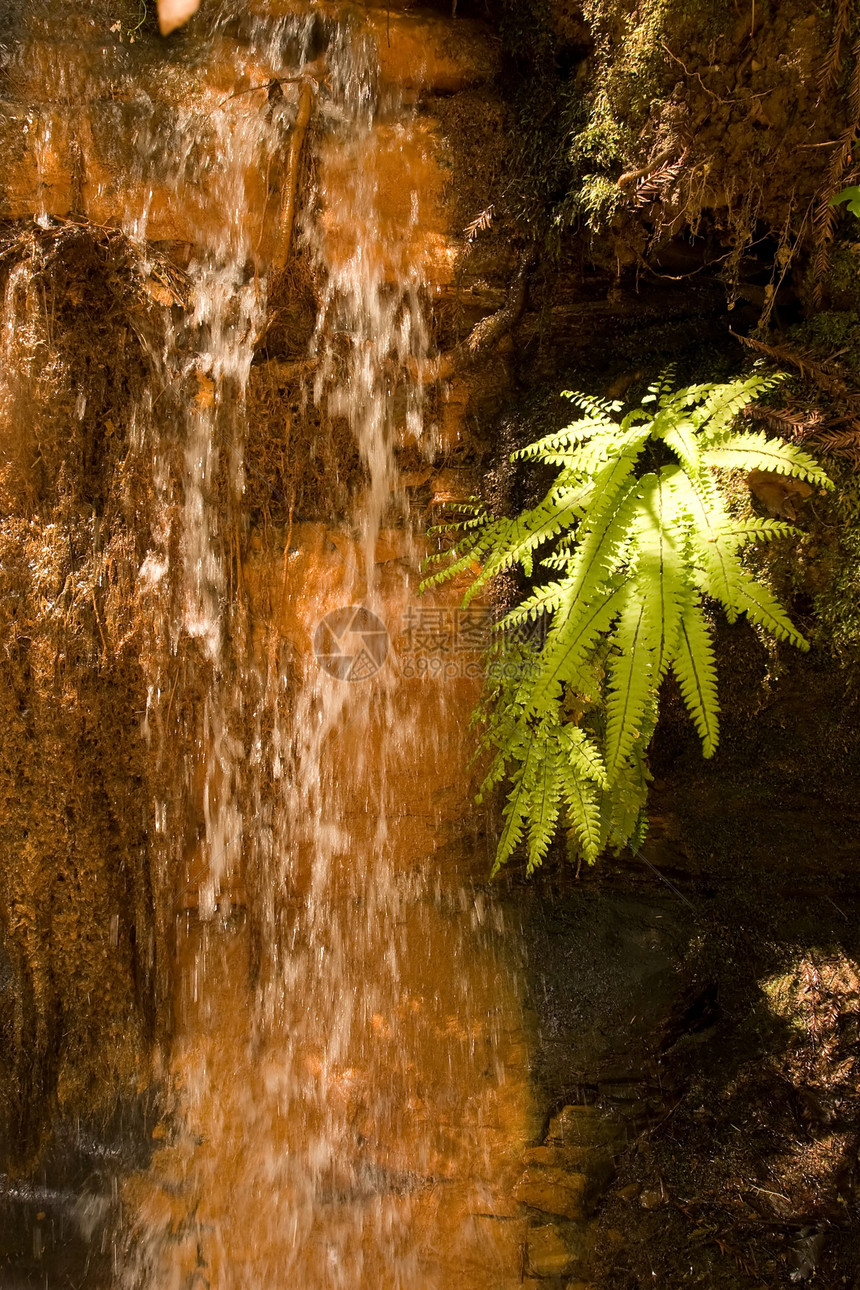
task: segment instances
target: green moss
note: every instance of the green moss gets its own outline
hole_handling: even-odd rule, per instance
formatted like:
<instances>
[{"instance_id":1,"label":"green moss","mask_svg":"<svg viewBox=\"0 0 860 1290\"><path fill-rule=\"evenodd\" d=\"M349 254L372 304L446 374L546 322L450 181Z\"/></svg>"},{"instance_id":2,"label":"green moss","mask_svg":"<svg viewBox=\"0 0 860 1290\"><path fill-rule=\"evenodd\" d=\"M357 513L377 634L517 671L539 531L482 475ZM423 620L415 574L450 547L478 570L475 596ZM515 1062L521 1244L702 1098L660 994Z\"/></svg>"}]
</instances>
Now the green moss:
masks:
<instances>
[{"instance_id":1,"label":"green moss","mask_svg":"<svg viewBox=\"0 0 860 1290\"><path fill-rule=\"evenodd\" d=\"M601 175L589 175L583 178L582 185L577 196L576 208L581 212L588 228L597 231L608 224L621 203L622 196L617 184Z\"/></svg>"},{"instance_id":2,"label":"green moss","mask_svg":"<svg viewBox=\"0 0 860 1290\"><path fill-rule=\"evenodd\" d=\"M732 19L731 6L724 0L647 0L630 10L616 0L586 0L583 11L595 37L595 105L605 102L616 120L625 131L635 133L645 124L655 107L659 107L683 72L678 59L686 59L688 43L706 44L718 36Z\"/></svg>"},{"instance_id":3,"label":"green moss","mask_svg":"<svg viewBox=\"0 0 860 1290\"><path fill-rule=\"evenodd\" d=\"M794 330L792 337L794 343L817 359L826 360L838 352L840 365L847 375L860 379L860 314L852 310L839 311L827 310L814 315Z\"/></svg>"},{"instance_id":4,"label":"green moss","mask_svg":"<svg viewBox=\"0 0 860 1290\"><path fill-rule=\"evenodd\" d=\"M582 9L594 44L591 50L565 45L552 21L553 5L547 0L505 0L501 27L503 40L521 90L513 95L518 128L524 144L517 168L521 197L518 215L542 234L555 236L569 228L583 227L596 233L607 229L623 200L616 181L633 163L641 133L656 118L683 72L671 50L706 45L723 31L733 12L726 0L647 0L630 13L618 0L587 0Z\"/></svg>"},{"instance_id":5,"label":"green moss","mask_svg":"<svg viewBox=\"0 0 860 1290\"><path fill-rule=\"evenodd\" d=\"M827 271L823 284L826 297L835 309L860 310L860 243L852 242L837 242L831 247Z\"/></svg>"},{"instance_id":6,"label":"green moss","mask_svg":"<svg viewBox=\"0 0 860 1290\"><path fill-rule=\"evenodd\" d=\"M814 609L817 621L817 635L821 643L826 644L845 664L860 661L860 476L843 463L829 463L829 472L837 485L835 494L816 506L818 524L808 543L807 557L816 563L822 576L823 585L814 598Z\"/></svg>"},{"instance_id":7,"label":"green moss","mask_svg":"<svg viewBox=\"0 0 860 1290\"><path fill-rule=\"evenodd\" d=\"M544 0L502 0L500 28L507 64L505 92L511 107L514 131L518 144L512 152L512 177L505 198L511 216L530 237L553 241L558 227L558 213L575 183L568 150L569 138L587 124L587 111L582 92L583 51L567 47L553 29L551 6Z\"/></svg>"},{"instance_id":8,"label":"green moss","mask_svg":"<svg viewBox=\"0 0 860 1290\"><path fill-rule=\"evenodd\" d=\"M596 232L608 225L623 199L616 181L623 168L623 158L628 154L630 142L627 131L614 117L605 98L601 96L588 113L584 127L570 137L567 154L571 169L571 189L556 218L556 223L569 224L581 219L589 230Z\"/></svg>"}]
</instances>

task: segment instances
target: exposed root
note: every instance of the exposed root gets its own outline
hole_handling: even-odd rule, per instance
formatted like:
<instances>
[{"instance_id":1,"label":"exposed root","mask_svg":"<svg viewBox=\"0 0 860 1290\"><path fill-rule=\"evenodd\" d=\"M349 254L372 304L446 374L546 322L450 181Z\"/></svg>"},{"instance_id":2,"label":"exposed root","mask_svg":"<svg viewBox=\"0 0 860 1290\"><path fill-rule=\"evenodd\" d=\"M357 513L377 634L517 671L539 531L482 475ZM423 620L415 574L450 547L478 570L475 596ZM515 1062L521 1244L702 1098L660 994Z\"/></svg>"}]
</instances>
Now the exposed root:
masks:
<instances>
[{"instance_id":1,"label":"exposed root","mask_svg":"<svg viewBox=\"0 0 860 1290\"><path fill-rule=\"evenodd\" d=\"M297 206L300 169L302 154L312 111L316 83L311 77L304 77L301 84L296 120L290 141L285 187L279 223L277 242L272 261L272 271L276 278L283 274L289 260Z\"/></svg>"},{"instance_id":2,"label":"exposed root","mask_svg":"<svg viewBox=\"0 0 860 1290\"><path fill-rule=\"evenodd\" d=\"M477 323L466 339L450 350L431 359L413 360L409 363L409 377L426 385L448 380L457 372L468 368L501 341L513 328L519 320L525 307L527 290L527 277L536 260L536 249L531 246L520 252L517 266L507 299L501 309Z\"/></svg>"},{"instance_id":3,"label":"exposed root","mask_svg":"<svg viewBox=\"0 0 860 1290\"><path fill-rule=\"evenodd\" d=\"M670 147L662 151L653 160L636 170L626 172L620 176L617 182L617 188L623 188L650 175L668 162L673 154L674 148Z\"/></svg>"}]
</instances>

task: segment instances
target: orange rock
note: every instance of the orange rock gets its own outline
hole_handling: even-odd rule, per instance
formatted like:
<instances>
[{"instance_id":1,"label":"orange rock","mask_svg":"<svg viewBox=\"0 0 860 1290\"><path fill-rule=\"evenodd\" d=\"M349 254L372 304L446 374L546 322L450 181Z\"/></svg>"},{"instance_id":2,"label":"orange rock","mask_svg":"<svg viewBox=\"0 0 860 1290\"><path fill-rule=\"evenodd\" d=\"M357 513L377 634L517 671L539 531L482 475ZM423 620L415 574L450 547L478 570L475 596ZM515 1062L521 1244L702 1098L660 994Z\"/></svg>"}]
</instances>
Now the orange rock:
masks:
<instances>
[{"instance_id":1,"label":"orange rock","mask_svg":"<svg viewBox=\"0 0 860 1290\"><path fill-rule=\"evenodd\" d=\"M585 1174L568 1172L558 1169L536 1169L528 1169L514 1190L515 1197L522 1203L546 1213L569 1219L584 1219L587 1211L587 1199L590 1188L590 1180Z\"/></svg>"},{"instance_id":2,"label":"orange rock","mask_svg":"<svg viewBox=\"0 0 860 1290\"><path fill-rule=\"evenodd\" d=\"M455 22L437 16L387 13L377 10L368 13L367 22L376 41L382 81L406 90L453 93L487 81L497 74L500 64L499 44L491 40L485 23L461 18Z\"/></svg>"},{"instance_id":3,"label":"orange rock","mask_svg":"<svg viewBox=\"0 0 860 1290\"><path fill-rule=\"evenodd\" d=\"M330 137L322 141L320 152L322 222L327 258L336 265L347 265L362 247L363 265L390 281L400 281L405 271L416 270L430 283L451 281L460 244L453 234L451 214L444 201L450 177L447 149L434 123L422 117L403 123L379 123L370 135L351 141Z\"/></svg>"},{"instance_id":4,"label":"orange rock","mask_svg":"<svg viewBox=\"0 0 860 1290\"><path fill-rule=\"evenodd\" d=\"M574 1240L569 1233L563 1234L554 1224L532 1228L529 1233L527 1250L529 1271L539 1277L566 1276L577 1270L577 1264L582 1256L582 1245L577 1250Z\"/></svg>"},{"instance_id":5,"label":"orange rock","mask_svg":"<svg viewBox=\"0 0 860 1290\"><path fill-rule=\"evenodd\" d=\"M620 1138L621 1130L611 1119L603 1114L597 1107L588 1105L568 1105L559 1114L551 1119L546 1139L549 1145L595 1146L610 1145Z\"/></svg>"},{"instance_id":6,"label":"orange rock","mask_svg":"<svg viewBox=\"0 0 860 1290\"><path fill-rule=\"evenodd\" d=\"M593 1146L580 1146L572 1145L548 1148L536 1148L524 1153L524 1164L542 1164L563 1169L569 1173L579 1173L587 1176L589 1183L589 1203L593 1202L594 1197L606 1188L615 1174L615 1161L612 1144ZM545 1156L539 1159L531 1159L539 1151L546 1152Z\"/></svg>"}]
</instances>

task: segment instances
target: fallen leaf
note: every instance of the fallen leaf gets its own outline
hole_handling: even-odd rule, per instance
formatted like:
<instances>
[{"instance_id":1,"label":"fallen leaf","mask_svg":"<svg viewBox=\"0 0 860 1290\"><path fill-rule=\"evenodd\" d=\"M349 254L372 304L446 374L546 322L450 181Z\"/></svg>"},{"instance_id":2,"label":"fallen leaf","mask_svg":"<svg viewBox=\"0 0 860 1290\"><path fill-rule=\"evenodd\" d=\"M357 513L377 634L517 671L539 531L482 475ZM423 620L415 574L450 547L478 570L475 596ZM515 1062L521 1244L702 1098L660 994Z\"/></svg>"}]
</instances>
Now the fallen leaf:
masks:
<instances>
[{"instance_id":1,"label":"fallen leaf","mask_svg":"<svg viewBox=\"0 0 860 1290\"><path fill-rule=\"evenodd\" d=\"M750 489L771 515L784 517L792 521L797 518L797 506L802 504L813 492L812 487L805 481L767 471L751 470L746 480Z\"/></svg>"}]
</instances>

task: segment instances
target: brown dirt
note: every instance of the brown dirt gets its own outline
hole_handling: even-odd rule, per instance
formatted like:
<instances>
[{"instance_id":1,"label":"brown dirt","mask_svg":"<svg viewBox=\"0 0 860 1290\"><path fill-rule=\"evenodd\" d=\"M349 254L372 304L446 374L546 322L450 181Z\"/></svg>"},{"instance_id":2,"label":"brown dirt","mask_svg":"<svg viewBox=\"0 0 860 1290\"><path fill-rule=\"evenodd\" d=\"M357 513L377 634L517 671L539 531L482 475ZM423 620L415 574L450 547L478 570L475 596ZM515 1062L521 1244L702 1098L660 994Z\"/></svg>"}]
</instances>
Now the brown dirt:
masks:
<instances>
[{"instance_id":1,"label":"brown dirt","mask_svg":"<svg viewBox=\"0 0 860 1290\"><path fill-rule=\"evenodd\" d=\"M858 910L856 893L841 892L837 914L822 907L829 897L812 887L805 893L784 883L775 889L743 883L707 898L690 887L700 934L684 970L699 984L688 1009L655 1040L661 1095L646 1129L634 1137L598 1215L596 1285L604 1290L630 1290L648 1285L771 1288L808 1280L826 1286L855 1285L860 1268L854 1231L860 1118L857 1101L858 1013L857 941L852 925Z\"/></svg>"}]
</instances>

